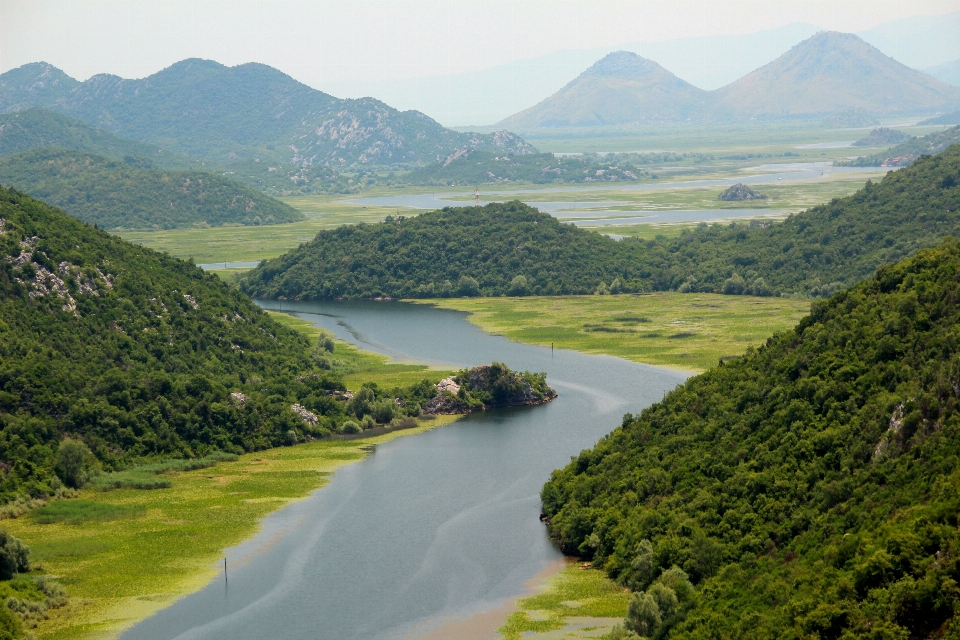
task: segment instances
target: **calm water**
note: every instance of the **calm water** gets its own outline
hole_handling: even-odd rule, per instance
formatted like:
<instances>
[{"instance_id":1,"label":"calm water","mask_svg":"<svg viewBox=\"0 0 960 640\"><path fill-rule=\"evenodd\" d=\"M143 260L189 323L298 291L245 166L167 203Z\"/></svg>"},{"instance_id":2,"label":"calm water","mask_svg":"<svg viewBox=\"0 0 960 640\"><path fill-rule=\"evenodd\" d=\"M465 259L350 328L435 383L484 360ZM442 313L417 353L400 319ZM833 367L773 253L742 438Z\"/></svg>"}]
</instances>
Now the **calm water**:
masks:
<instances>
[{"instance_id":1,"label":"calm water","mask_svg":"<svg viewBox=\"0 0 960 640\"><path fill-rule=\"evenodd\" d=\"M283 303L283 307L334 332L341 338L402 361L421 361L456 367L503 361L513 368L548 372L548 381L561 395L549 405L476 413L450 426L380 445L367 459L339 470L326 487L266 518L261 535L229 551L229 584L221 577L123 634L124 639L258 639L267 638L347 640L414 637L444 618L490 610L524 591L524 583L559 556L538 519L540 488L551 472L618 425L624 412L638 412L685 379L683 373L631 363L620 359L518 344L483 333L465 321L463 314L402 303Z\"/></svg>"}]
</instances>

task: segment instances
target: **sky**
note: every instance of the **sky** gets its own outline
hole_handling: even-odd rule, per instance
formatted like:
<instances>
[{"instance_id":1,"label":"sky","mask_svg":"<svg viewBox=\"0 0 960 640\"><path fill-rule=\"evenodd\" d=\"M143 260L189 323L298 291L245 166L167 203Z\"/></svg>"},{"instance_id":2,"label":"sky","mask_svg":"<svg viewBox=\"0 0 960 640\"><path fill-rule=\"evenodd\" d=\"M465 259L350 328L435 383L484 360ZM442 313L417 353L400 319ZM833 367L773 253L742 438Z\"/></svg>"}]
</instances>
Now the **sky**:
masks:
<instances>
[{"instance_id":1,"label":"sky","mask_svg":"<svg viewBox=\"0 0 960 640\"><path fill-rule=\"evenodd\" d=\"M856 32L902 17L960 11L960 0L724 0L590 0L358 0L340 1L162 0L0 0L0 72L43 59L79 79L106 72L129 78L144 77L186 57L203 57L231 65L252 61L269 64L316 88L347 81L372 82L471 72L568 49L596 49L624 42L657 41L696 36L749 33L803 21L829 29Z\"/></svg>"}]
</instances>

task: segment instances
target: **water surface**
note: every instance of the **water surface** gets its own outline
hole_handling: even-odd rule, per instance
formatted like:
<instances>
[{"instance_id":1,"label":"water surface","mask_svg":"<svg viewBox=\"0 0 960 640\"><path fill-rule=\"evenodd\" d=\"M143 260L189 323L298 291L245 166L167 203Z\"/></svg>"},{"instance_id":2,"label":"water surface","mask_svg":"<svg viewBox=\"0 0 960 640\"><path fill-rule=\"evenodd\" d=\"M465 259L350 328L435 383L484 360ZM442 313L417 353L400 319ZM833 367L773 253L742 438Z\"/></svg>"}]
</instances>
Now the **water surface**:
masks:
<instances>
[{"instance_id":1,"label":"water surface","mask_svg":"<svg viewBox=\"0 0 960 640\"><path fill-rule=\"evenodd\" d=\"M307 638L336 640L402 638L428 631L432 625L496 608L524 591L526 582L560 556L539 520L539 490L552 472L618 425L624 412L638 412L685 379L685 374L617 359L513 343L481 332L460 313L403 303L283 303L283 307L336 333L342 339L402 361L422 361L455 368L502 360L514 369L544 371L560 396L548 405L476 413L452 425L381 445L367 459L340 469L326 487L266 518L259 536L228 551L230 569L228 585L220 578L129 630L122 637L126 640Z\"/></svg>"}]
</instances>

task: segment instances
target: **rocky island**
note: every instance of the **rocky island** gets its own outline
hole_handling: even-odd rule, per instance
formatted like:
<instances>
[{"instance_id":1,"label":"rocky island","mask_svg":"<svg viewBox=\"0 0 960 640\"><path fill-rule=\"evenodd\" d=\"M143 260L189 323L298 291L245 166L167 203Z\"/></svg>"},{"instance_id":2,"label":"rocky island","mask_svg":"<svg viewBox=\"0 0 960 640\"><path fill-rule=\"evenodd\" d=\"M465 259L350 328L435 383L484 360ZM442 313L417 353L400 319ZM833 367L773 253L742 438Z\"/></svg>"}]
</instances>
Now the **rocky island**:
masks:
<instances>
[{"instance_id":1,"label":"rocky island","mask_svg":"<svg viewBox=\"0 0 960 640\"><path fill-rule=\"evenodd\" d=\"M719 195L718 199L722 201L744 201L762 199L766 199L767 196L759 193L753 190L746 185L741 183L737 183L728 188Z\"/></svg>"},{"instance_id":2,"label":"rocky island","mask_svg":"<svg viewBox=\"0 0 960 640\"><path fill-rule=\"evenodd\" d=\"M423 408L423 414L465 414L475 411L501 407L536 405L551 401L557 396L556 392L546 384L546 374L526 372L521 373L513 372L503 364L495 363L462 370L455 375L442 380L436 385L437 393Z\"/></svg>"}]
</instances>

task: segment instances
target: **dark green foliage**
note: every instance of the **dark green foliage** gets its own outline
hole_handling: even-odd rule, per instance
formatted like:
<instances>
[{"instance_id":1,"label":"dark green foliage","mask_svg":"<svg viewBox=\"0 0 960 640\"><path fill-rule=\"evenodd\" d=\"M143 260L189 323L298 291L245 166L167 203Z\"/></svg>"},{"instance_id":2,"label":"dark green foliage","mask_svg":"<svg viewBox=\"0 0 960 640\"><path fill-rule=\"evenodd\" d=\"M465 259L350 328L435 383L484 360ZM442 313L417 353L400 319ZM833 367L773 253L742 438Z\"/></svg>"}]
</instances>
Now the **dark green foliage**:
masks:
<instances>
[{"instance_id":1,"label":"dark green foliage","mask_svg":"<svg viewBox=\"0 0 960 640\"><path fill-rule=\"evenodd\" d=\"M619 242L561 222L518 202L473 207L449 208L411 218L389 218L383 223L323 231L312 241L249 272L241 287L253 296L316 299L391 297L441 297L470 294L455 285L465 276L477 281L480 296L556 295L610 292L607 282L626 292L669 290L757 295L806 295L823 298L868 276L880 265L898 260L960 232L960 144L935 156L922 158L910 167L887 174L880 183L869 182L861 191L790 217L786 222L702 226L675 239L647 241L628 239Z\"/></svg>"},{"instance_id":2,"label":"dark green foliage","mask_svg":"<svg viewBox=\"0 0 960 640\"><path fill-rule=\"evenodd\" d=\"M564 224L521 203L513 202L482 207L449 208L411 218L390 218L383 224L349 226L319 233L316 239L277 259L269 261L250 272L242 286L252 296L314 299L390 297L435 297L455 295L510 295L580 293L592 293L600 281L610 281L619 275L637 277L641 274L645 244L634 242L619 243L595 233Z\"/></svg>"},{"instance_id":3,"label":"dark green foliage","mask_svg":"<svg viewBox=\"0 0 960 640\"><path fill-rule=\"evenodd\" d=\"M31 511L29 517L41 524L63 523L72 524L79 524L85 522L98 522L137 517L146 511L143 507L131 507L77 499L57 500L44 507Z\"/></svg>"},{"instance_id":4,"label":"dark green foliage","mask_svg":"<svg viewBox=\"0 0 960 640\"><path fill-rule=\"evenodd\" d=\"M932 133L922 137L913 137L904 142L879 153L850 160L837 162L836 166L906 166L913 162L922 155L931 155L939 153L951 145L960 142L960 126L956 126L940 132Z\"/></svg>"},{"instance_id":5,"label":"dark green foliage","mask_svg":"<svg viewBox=\"0 0 960 640\"><path fill-rule=\"evenodd\" d=\"M518 372L511 371L504 363L493 362L493 364L462 370L455 376L455 381L461 386L460 397L468 401L471 406L482 406L487 408L535 403L556 396L555 391L546 384L546 373Z\"/></svg>"},{"instance_id":6,"label":"dark green foliage","mask_svg":"<svg viewBox=\"0 0 960 640\"><path fill-rule=\"evenodd\" d=\"M11 535L5 530L0 529L0 580L9 580L19 574L30 570L29 556L30 552L29 548L19 539Z\"/></svg>"},{"instance_id":7,"label":"dark green foliage","mask_svg":"<svg viewBox=\"0 0 960 640\"><path fill-rule=\"evenodd\" d=\"M669 631L669 637L837 638L847 631L854 637L927 637L941 633L960 610L960 520L960 244L953 239L901 263L881 268L873 278L812 307L811 314L792 331L772 337L763 346L692 379L638 416L625 415L622 426L554 474L541 493L551 532L567 552L588 556L625 584L640 590L674 564L686 571L697 588L697 604Z\"/></svg>"},{"instance_id":8,"label":"dark green foliage","mask_svg":"<svg viewBox=\"0 0 960 640\"><path fill-rule=\"evenodd\" d=\"M20 621L10 610L5 607L0 607L0 640L17 640L24 637L22 625Z\"/></svg>"},{"instance_id":9,"label":"dark green foliage","mask_svg":"<svg viewBox=\"0 0 960 640\"><path fill-rule=\"evenodd\" d=\"M343 404L329 394L343 388L338 375L317 368L311 354L312 344L303 336L274 322L247 298L191 264L120 240L13 190L0 189L0 470L0 502L22 495L40 497L51 494L59 483L54 473L57 450L65 436L84 441L107 472L121 469L141 458L200 457L214 451L241 452L286 444L289 430L302 439L330 434L344 418ZM291 409L297 403L317 416L312 424Z\"/></svg>"},{"instance_id":10,"label":"dark green foliage","mask_svg":"<svg viewBox=\"0 0 960 640\"><path fill-rule=\"evenodd\" d=\"M252 225L281 223L302 220L303 214L283 203L222 176L198 171L161 171L142 166L144 162L131 158L129 162L117 161L85 152L48 148L40 148L0 159L0 184L20 189L61 208L84 221L105 228L159 229L205 225L241 224Z\"/></svg>"},{"instance_id":11,"label":"dark green foliage","mask_svg":"<svg viewBox=\"0 0 960 640\"><path fill-rule=\"evenodd\" d=\"M54 456L56 474L65 485L72 488L80 488L99 473L100 469L99 462L87 446L82 441L65 438L58 447Z\"/></svg>"},{"instance_id":12,"label":"dark green foliage","mask_svg":"<svg viewBox=\"0 0 960 640\"><path fill-rule=\"evenodd\" d=\"M854 142L852 146L864 146L871 147L892 145L900 143L911 138L911 137L901 131L884 127L880 127L874 129L866 136Z\"/></svg>"},{"instance_id":13,"label":"dark green foliage","mask_svg":"<svg viewBox=\"0 0 960 640\"><path fill-rule=\"evenodd\" d=\"M201 458L185 459L172 459L137 466L121 471L98 475L93 480L93 485L99 490L109 490L127 488L145 490L166 488L171 486L171 482L162 476L169 473L195 470L211 467L221 462L237 460L238 455L215 451Z\"/></svg>"}]
</instances>

